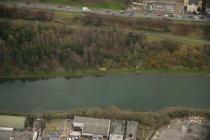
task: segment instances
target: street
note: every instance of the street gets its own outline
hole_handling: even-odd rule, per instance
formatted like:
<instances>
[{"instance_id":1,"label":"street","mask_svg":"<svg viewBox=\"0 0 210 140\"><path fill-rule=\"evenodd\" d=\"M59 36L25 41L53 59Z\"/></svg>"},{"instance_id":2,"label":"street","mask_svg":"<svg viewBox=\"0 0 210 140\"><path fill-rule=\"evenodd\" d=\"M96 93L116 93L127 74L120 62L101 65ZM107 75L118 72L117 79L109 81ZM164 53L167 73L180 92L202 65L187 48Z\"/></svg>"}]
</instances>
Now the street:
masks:
<instances>
[{"instance_id":1,"label":"street","mask_svg":"<svg viewBox=\"0 0 210 140\"><path fill-rule=\"evenodd\" d=\"M165 16L163 15L159 16L153 13L148 13L132 12L121 10L102 9L100 9L90 8L91 12L92 13L98 15L116 16L125 17L129 17L144 18L160 19L164 18L172 20L181 20L188 21L205 22L209 22L210 20L206 18L204 19L185 18L179 15L176 17L168 17L166 14ZM61 12L80 13L82 14L82 7L76 7L65 5L67 6L53 4L37 3L32 3L28 4L23 2L5 1L1 1L0 4L3 5L9 6L11 5L16 6L20 8L39 9L49 10Z\"/></svg>"}]
</instances>

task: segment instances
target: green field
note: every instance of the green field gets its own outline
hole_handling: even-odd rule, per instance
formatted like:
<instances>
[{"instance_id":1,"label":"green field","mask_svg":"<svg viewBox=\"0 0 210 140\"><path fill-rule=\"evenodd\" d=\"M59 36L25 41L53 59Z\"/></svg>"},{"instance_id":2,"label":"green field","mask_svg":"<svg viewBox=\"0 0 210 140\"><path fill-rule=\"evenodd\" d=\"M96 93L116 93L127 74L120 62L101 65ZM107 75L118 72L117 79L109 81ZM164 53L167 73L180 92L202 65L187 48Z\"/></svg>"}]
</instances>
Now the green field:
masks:
<instances>
[{"instance_id":1,"label":"green field","mask_svg":"<svg viewBox=\"0 0 210 140\"><path fill-rule=\"evenodd\" d=\"M65 5L76 6L83 7L81 6L86 6L96 8L110 9L119 10L125 9L127 5L126 4L123 0L118 0L106 1L108 0L93 2L95 1L90 2L92 1L78 0L32 0L29 2L36 2L51 3ZM27 2L29 0L20 0L18 1L23 1Z\"/></svg>"},{"instance_id":2,"label":"green field","mask_svg":"<svg viewBox=\"0 0 210 140\"><path fill-rule=\"evenodd\" d=\"M24 117L14 116L0 115L0 127L6 127L19 129L23 129L25 124L25 120L26 118Z\"/></svg>"}]
</instances>

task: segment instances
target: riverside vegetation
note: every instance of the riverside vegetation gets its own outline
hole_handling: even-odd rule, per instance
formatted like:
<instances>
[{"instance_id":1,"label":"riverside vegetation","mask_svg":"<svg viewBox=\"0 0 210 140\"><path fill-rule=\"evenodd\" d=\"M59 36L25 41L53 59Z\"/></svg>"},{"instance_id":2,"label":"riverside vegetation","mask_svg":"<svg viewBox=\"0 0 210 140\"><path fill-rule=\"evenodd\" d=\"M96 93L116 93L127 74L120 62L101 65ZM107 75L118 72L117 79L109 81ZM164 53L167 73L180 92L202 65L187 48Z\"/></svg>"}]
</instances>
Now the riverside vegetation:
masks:
<instances>
[{"instance_id":1,"label":"riverside vegetation","mask_svg":"<svg viewBox=\"0 0 210 140\"><path fill-rule=\"evenodd\" d=\"M210 60L210 43L206 40L210 39L210 24L206 23L194 23L171 21L164 19L141 19L129 18L125 19L118 17L112 17L92 15L73 15L66 16L65 13L59 14L47 13L37 10L27 10L31 12L23 12L25 9L11 8L7 8L3 7L1 13L0 26L0 77L27 76L43 73L69 73L73 73L82 70L88 70L93 69L94 71L100 68L107 68L108 70L128 68L133 69L143 69L147 70L156 69L174 69L178 71L186 69L209 72ZM172 38L158 38L157 32L161 35L172 36ZM191 43L196 39L205 40L197 43ZM182 37L190 36L192 38L182 41ZM19 19L13 18L18 17Z\"/></svg>"}]
</instances>

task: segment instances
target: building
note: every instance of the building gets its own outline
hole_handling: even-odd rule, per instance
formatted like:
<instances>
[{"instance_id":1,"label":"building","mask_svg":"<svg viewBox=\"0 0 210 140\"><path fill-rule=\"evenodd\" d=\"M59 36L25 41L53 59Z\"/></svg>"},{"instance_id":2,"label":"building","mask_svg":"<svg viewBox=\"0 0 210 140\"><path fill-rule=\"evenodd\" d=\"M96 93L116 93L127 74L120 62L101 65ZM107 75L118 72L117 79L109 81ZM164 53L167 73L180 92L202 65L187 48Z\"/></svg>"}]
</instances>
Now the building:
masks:
<instances>
[{"instance_id":1,"label":"building","mask_svg":"<svg viewBox=\"0 0 210 140\"><path fill-rule=\"evenodd\" d=\"M201 11L202 5L202 0L184 0L184 6L188 13L189 12L199 12L199 8Z\"/></svg>"},{"instance_id":2,"label":"building","mask_svg":"<svg viewBox=\"0 0 210 140\"><path fill-rule=\"evenodd\" d=\"M133 2L132 1L130 8L130 10L139 11L143 11L144 9L144 4L143 3Z\"/></svg>"},{"instance_id":3,"label":"building","mask_svg":"<svg viewBox=\"0 0 210 140\"><path fill-rule=\"evenodd\" d=\"M102 138L103 140L103 136L104 137L108 138L110 129L110 126L111 120L107 119L100 119L96 118L84 117L75 116L73 122L73 127L74 127L78 128L82 130L82 136L84 136L96 138L99 139L97 138Z\"/></svg>"},{"instance_id":4,"label":"building","mask_svg":"<svg viewBox=\"0 0 210 140\"><path fill-rule=\"evenodd\" d=\"M124 138L125 125L125 121L115 120L111 122L110 134L109 139L110 140L123 140Z\"/></svg>"},{"instance_id":5,"label":"building","mask_svg":"<svg viewBox=\"0 0 210 140\"><path fill-rule=\"evenodd\" d=\"M6 129L0 128L0 140L10 140L10 138L12 134L13 129L8 129L4 128Z\"/></svg>"},{"instance_id":6,"label":"building","mask_svg":"<svg viewBox=\"0 0 210 140\"><path fill-rule=\"evenodd\" d=\"M28 131L22 132L14 131L12 135L14 139L15 140L32 140L33 138L33 133L31 132L26 132Z\"/></svg>"},{"instance_id":7,"label":"building","mask_svg":"<svg viewBox=\"0 0 210 140\"><path fill-rule=\"evenodd\" d=\"M158 12L167 13L173 13L175 11L176 7L176 3L171 1L155 0L148 0L144 1L144 7L145 11L149 12L160 13Z\"/></svg>"},{"instance_id":8,"label":"building","mask_svg":"<svg viewBox=\"0 0 210 140\"><path fill-rule=\"evenodd\" d=\"M206 12L209 16L210 14L210 1L208 0L206 2Z\"/></svg>"},{"instance_id":9,"label":"building","mask_svg":"<svg viewBox=\"0 0 210 140\"><path fill-rule=\"evenodd\" d=\"M134 121L127 121L127 125L126 129L125 140L136 140L137 133L138 129L138 122Z\"/></svg>"}]
</instances>

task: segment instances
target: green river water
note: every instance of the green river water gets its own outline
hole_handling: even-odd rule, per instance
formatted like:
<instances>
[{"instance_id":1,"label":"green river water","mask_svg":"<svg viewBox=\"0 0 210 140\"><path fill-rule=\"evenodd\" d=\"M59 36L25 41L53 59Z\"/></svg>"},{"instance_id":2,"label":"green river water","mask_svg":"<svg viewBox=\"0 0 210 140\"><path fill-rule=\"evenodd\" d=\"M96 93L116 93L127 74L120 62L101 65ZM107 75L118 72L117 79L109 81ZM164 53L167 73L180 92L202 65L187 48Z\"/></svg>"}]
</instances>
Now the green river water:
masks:
<instances>
[{"instance_id":1,"label":"green river water","mask_svg":"<svg viewBox=\"0 0 210 140\"><path fill-rule=\"evenodd\" d=\"M14 81L4 81L0 83L0 111L23 111L28 112L51 111L62 111L77 107L105 107L113 105L128 109L141 110L155 110L164 107L188 107L203 108L210 107L210 77L206 76L183 76L179 75L175 76L170 75L160 76L156 75L142 76L131 75L129 76L113 76L95 77L69 78L71 79L63 78L56 78L47 80L25 81L16 80Z\"/></svg>"}]
</instances>

